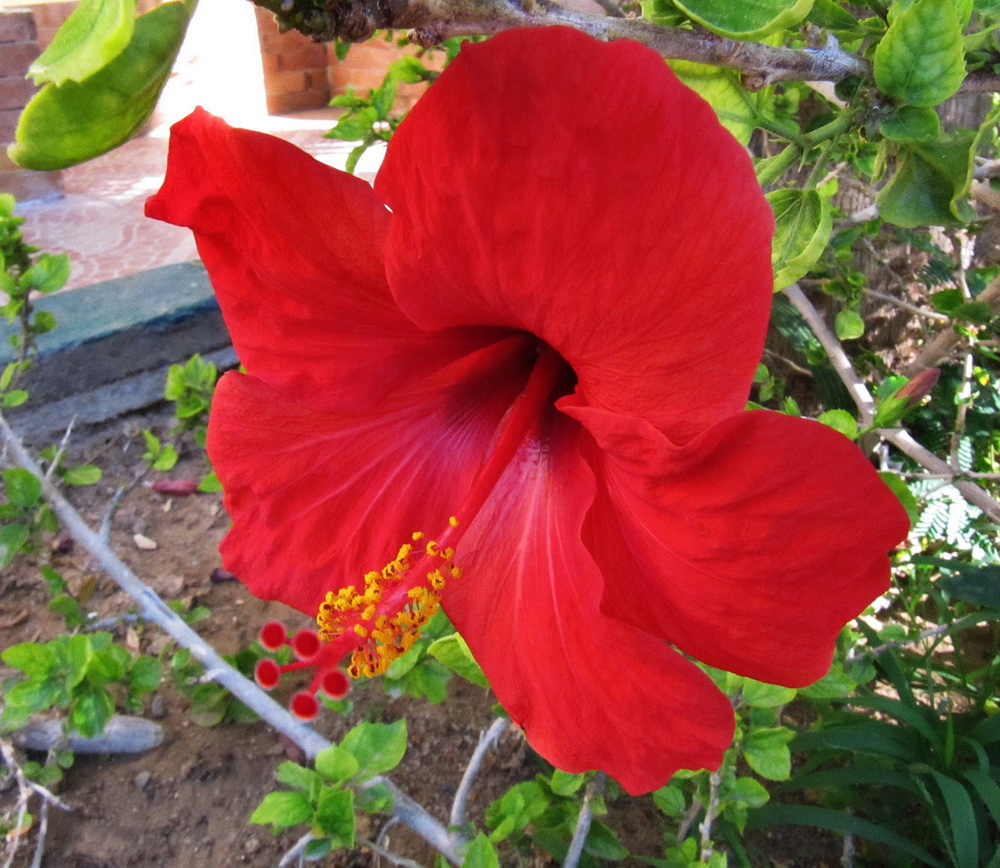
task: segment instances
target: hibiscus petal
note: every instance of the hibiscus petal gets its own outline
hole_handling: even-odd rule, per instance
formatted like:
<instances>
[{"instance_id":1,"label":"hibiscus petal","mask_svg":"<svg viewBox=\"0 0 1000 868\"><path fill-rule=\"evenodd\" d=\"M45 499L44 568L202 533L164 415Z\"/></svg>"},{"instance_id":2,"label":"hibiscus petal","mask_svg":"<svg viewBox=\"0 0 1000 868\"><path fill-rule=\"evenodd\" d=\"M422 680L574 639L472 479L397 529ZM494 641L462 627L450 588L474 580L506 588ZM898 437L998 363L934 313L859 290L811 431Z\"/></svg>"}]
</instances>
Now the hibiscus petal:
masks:
<instances>
[{"instance_id":1,"label":"hibiscus petal","mask_svg":"<svg viewBox=\"0 0 1000 868\"><path fill-rule=\"evenodd\" d=\"M394 395L381 412L338 416L293 400L256 378L232 372L223 377L216 390L209 427L208 452L225 490L225 504L234 524L221 546L226 567L241 578L259 598L279 600L314 615L326 591L358 583L365 572L386 565L416 529L437 534L460 503L491 442L500 419L522 387L532 355L524 353L524 338L515 337L495 344L465 358L406 392Z\"/></svg>"},{"instance_id":2,"label":"hibiscus petal","mask_svg":"<svg viewBox=\"0 0 1000 868\"><path fill-rule=\"evenodd\" d=\"M734 724L731 706L699 669L658 639L599 613L602 577L581 540L581 525L594 493L594 479L575 446L581 432L576 424L552 414L541 436L527 440L458 546L456 561L463 569L463 578L448 584L442 603L488 677L496 695L513 720L524 729L531 746L556 766L570 772L604 769L634 795L662 786L678 768L717 767L732 737Z\"/></svg>"},{"instance_id":3,"label":"hibiscus petal","mask_svg":"<svg viewBox=\"0 0 1000 868\"><path fill-rule=\"evenodd\" d=\"M770 244L773 221L744 149L719 124L709 105L680 83L656 53L628 40L604 44L564 27L504 32L481 44L468 44L395 133L375 188L394 213L385 257L390 286L403 311L425 328L486 323L520 327L545 339L574 367L587 402L602 408L642 416L681 443L744 406L761 349L771 302Z\"/></svg>"},{"instance_id":4,"label":"hibiscus petal","mask_svg":"<svg viewBox=\"0 0 1000 868\"><path fill-rule=\"evenodd\" d=\"M474 334L449 332L433 334L421 331L402 315L387 289L383 265L383 250L390 215L365 182L322 164L288 142L261 133L232 128L200 108L172 128L166 180L161 190L146 203L146 215L193 229L238 355L248 372L315 405L338 409L372 407L393 389L467 352L480 343Z\"/></svg>"},{"instance_id":5,"label":"hibiscus petal","mask_svg":"<svg viewBox=\"0 0 1000 868\"><path fill-rule=\"evenodd\" d=\"M578 406L569 398L560 405L585 424L605 453L594 458L602 486L586 525L585 538L606 578L602 611L666 638L705 663L764 681L798 687L822 677L829 668L835 640L842 627L888 588L890 568L886 552L905 538L909 524L903 508L853 443L820 423L764 411L743 413L726 420L681 450L645 423Z\"/></svg>"}]
</instances>

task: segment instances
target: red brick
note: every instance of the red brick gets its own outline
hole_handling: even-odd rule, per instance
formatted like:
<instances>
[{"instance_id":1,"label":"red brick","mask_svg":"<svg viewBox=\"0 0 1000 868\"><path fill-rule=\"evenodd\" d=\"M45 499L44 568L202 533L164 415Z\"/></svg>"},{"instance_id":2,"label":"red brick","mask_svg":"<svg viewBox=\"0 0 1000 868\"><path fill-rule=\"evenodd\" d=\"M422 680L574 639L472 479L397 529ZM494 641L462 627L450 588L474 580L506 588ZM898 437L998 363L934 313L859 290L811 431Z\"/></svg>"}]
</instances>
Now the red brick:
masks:
<instances>
[{"instance_id":1,"label":"red brick","mask_svg":"<svg viewBox=\"0 0 1000 868\"><path fill-rule=\"evenodd\" d=\"M325 68L327 64L327 59L325 46L311 43L305 46L282 52L277 55L278 70L304 70Z\"/></svg>"},{"instance_id":2,"label":"red brick","mask_svg":"<svg viewBox=\"0 0 1000 868\"><path fill-rule=\"evenodd\" d=\"M285 103L284 102L284 96L280 94L268 94L266 100L267 110L269 114L280 114L284 112Z\"/></svg>"},{"instance_id":3,"label":"red brick","mask_svg":"<svg viewBox=\"0 0 1000 868\"><path fill-rule=\"evenodd\" d=\"M29 10L17 11L0 11L0 43L19 42L33 42L36 37L33 15Z\"/></svg>"},{"instance_id":4,"label":"red brick","mask_svg":"<svg viewBox=\"0 0 1000 868\"><path fill-rule=\"evenodd\" d=\"M261 57L262 61L262 67L265 77L275 74L278 70L278 56L270 53L262 53Z\"/></svg>"},{"instance_id":5,"label":"red brick","mask_svg":"<svg viewBox=\"0 0 1000 868\"><path fill-rule=\"evenodd\" d=\"M307 73L307 88L314 90L326 89L328 92L330 87L329 82L328 69L324 68Z\"/></svg>"},{"instance_id":6,"label":"red brick","mask_svg":"<svg viewBox=\"0 0 1000 868\"><path fill-rule=\"evenodd\" d=\"M30 64L39 54L38 45L33 42L5 44L0 52L0 77L15 76L24 76Z\"/></svg>"},{"instance_id":7,"label":"red brick","mask_svg":"<svg viewBox=\"0 0 1000 868\"><path fill-rule=\"evenodd\" d=\"M0 109L22 109L37 90L30 80L19 77L2 77L0 81Z\"/></svg>"},{"instance_id":8,"label":"red brick","mask_svg":"<svg viewBox=\"0 0 1000 868\"><path fill-rule=\"evenodd\" d=\"M39 172L23 169L11 162L4 152L0 149L0 191L12 193L19 202L24 202L60 194L62 190L61 174L57 172Z\"/></svg>"},{"instance_id":9,"label":"red brick","mask_svg":"<svg viewBox=\"0 0 1000 868\"><path fill-rule=\"evenodd\" d=\"M306 74L299 71L287 71L285 72L280 72L265 78L265 90L267 93L282 94L292 93L301 91L306 88Z\"/></svg>"},{"instance_id":10,"label":"red brick","mask_svg":"<svg viewBox=\"0 0 1000 868\"><path fill-rule=\"evenodd\" d=\"M283 98L286 112L296 111L313 108L321 108L327 106L330 97L328 88L324 90L311 90L285 94Z\"/></svg>"}]
</instances>

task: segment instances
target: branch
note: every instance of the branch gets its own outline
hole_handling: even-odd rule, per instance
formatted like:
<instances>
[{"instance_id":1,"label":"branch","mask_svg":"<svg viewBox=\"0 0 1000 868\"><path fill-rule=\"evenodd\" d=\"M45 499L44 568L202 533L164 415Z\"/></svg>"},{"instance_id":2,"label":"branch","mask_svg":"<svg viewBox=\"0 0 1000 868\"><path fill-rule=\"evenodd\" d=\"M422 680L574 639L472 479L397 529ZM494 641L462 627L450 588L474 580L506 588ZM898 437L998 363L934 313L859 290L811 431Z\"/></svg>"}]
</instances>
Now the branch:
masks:
<instances>
[{"instance_id":1,"label":"branch","mask_svg":"<svg viewBox=\"0 0 1000 868\"><path fill-rule=\"evenodd\" d=\"M856 372L838 340L828 327L822 317L796 283L784 290L785 294L810 326L829 357L838 375L847 388L858 407L863 427L869 427L874 419L875 403L869 391ZM945 461L921 445L905 429L879 429L878 434L932 473L953 474L957 472ZM970 481L964 480L952 482L968 502L981 509L992 522L1000 524L1000 503L981 487ZM992 285L1000 286L1000 278L998 278Z\"/></svg>"},{"instance_id":2,"label":"branch","mask_svg":"<svg viewBox=\"0 0 1000 868\"><path fill-rule=\"evenodd\" d=\"M141 617L155 623L181 645L187 648L213 679L260 716L267 723L301 747L308 757L313 757L330 744L323 736L301 722L254 683L229 664L175 613L114 554L106 543L87 524L51 481L44 477L38 465L25 449L4 418L0 413L0 441L17 464L41 480L44 497L69 533L89 552L106 574L139 604ZM458 841L444 826L388 779L376 775L364 784L365 789L382 783L393 795L393 814L455 864L459 864Z\"/></svg>"},{"instance_id":3,"label":"branch","mask_svg":"<svg viewBox=\"0 0 1000 868\"><path fill-rule=\"evenodd\" d=\"M576 868L582 855L592 822L593 816L590 806L591 800L603 791L605 780L604 773L598 773L587 787L568 850L563 863L563 868Z\"/></svg>"},{"instance_id":4,"label":"branch","mask_svg":"<svg viewBox=\"0 0 1000 868\"><path fill-rule=\"evenodd\" d=\"M465 821L465 811L469 793L487 753L505 732L509 724L509 719L499 716L481 736L461 780L455 795L450 817L449 825L453 827L461 827Z\"/></svg>"},{"instance_id":5,"label":"branch","mask_svg":"<svg viewBox=\"0 0 1000 868\"><path fill-rule=\"evenodd\" d=\"M517 27L568 26L605 41L628 38L650 47L664 57L705 63L742 71L747 86L755 90L780 81L839 81L850 75L870 76L869 63L843 51L832 34L822 48L792 49L726 39L710 33L659 26L647 20L591 15L566 8L550 0L330 0L323 6L307 0L253 0L274 13L282 30L296 29L318 41L365 41L378 29L413 29L415 40L428 46L461 35L490 35Z\"/></svg>"}]
</instances>

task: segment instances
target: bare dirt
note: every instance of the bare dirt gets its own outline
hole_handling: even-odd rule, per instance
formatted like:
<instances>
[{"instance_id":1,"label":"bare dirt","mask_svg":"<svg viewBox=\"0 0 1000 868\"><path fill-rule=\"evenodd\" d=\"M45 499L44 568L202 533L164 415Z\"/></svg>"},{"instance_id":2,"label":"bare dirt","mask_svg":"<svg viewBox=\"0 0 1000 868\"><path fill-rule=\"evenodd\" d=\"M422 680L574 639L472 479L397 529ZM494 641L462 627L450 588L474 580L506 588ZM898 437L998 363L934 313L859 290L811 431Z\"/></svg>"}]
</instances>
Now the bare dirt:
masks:
<instances>
[{"instance_id":1,"label":"bare dirt","mask_svg":"<svg viewBox=\"0 0 1000 868\"><path fill-rule=\"evenodd\" d=\"M146 701L146 715L161 723L166 734L161 746L140 755L79 756L56 790L73 812L50 812L43 865L52 868L203 868L207 866L276 866L300 835L292 830L275 838L266 827L248 825L248 818L265 794L276 788L273 771L283 759L301 759L262 722L201 727L191 721L188 701L165 683ZM218 495L168 496L149 487L155 479L199 479L204 472L203 459L189 454L169 473L146 472L140 428L150 427L165 435L171 425L167 412L126 419L76 437L71 451L74 461L100 464L105 474L97 485L68 492L92 527L100 527L119 488L126 488L114 513L110 533L112 547L132 569L166 599L209 608L212 614L195 627L221 653L233 653L250 644L262 622L277 618L290 629L309 626L305 617L279 604L256 601L238 581L214 581L211 574L222 564L216 549L229 524ZM353 688L354 711L344 717L327 710L316 722L317 730L334 740L361 720L408 720L409 750L391 779L436 816L447 817L457 784L481 733L492 721L493 694L453 677L445 703L388 697L376 682ZM23 557L0 576L0 646L49 639L65 631L61 618L48 610L49 595L35 565ZM811 830L788 829L763 833L753 844L754 864L784 868L833 868L841 860L838 840ZM469 817L481 824L485 807L515 782L529 780L544 768L517 732L509 732L486 760L469 805ZM91 610L106 619L134 610L132 601L96 570L89 555L78 545L44 554ZM664 819L649 799L625 799L612 804L610 822L632 854L662 857ZM143 653L159 654L170 641L154 628L121 623L112 628L118 640ZM386 837L393 851L426 865L433 864L433 852L410 831L396 824ZM323 864L334 866L388 865L367 849L331 854ZM32 828L17 852L13 868L30 866L39 830ZM359 837L377 838L385 822L384 817L359 816ZM0 811L8 810L17 792L11 787L0 793ZM156 543L155 549L137 547L136 533ZM546 857L538 856L520 865L550 865ZM643 864L637 857L622 864Z\"/></svg>"}]
</instances>

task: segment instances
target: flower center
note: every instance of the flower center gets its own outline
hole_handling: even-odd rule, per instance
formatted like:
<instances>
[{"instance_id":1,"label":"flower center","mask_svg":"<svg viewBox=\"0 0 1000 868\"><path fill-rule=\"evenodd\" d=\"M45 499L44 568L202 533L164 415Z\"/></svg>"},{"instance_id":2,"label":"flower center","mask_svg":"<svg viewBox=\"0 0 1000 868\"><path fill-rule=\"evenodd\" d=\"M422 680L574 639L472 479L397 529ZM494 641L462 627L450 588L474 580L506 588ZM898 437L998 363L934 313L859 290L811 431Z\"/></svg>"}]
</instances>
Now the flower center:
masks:
<instances>
[{"instance_id":1,"label":"flower center","mask_svg":"<svg viewBox=\"0 0 1000 868\"><path fill-rule=\"evenodd\" d=\"M415 532L385 567L365 573L362 586L351 585L327 594L317 613L318 634L303 630L290 645L300 661L280 667L271 661L257 672L257 681L266 688L274 687L281 672L313 666L318 670L308 690L294 697L291 708L302 717L312 717L318 709L314 694L336 680L335 699L344 695L338 663L350 653L347 673L353 678L381 674L418 639L421 627L439 610L441 595L448 581L460 579L463 571L454 564L455 549L466 528L476 517L533 426L552 403L553 394L570 372L565 362L552 348L543 344L523 390L502 419L495 440L457 512L436 539L428 540L422 532ZM316 640L305 641L306 632Z\"/></svg>"}]
</instances>

